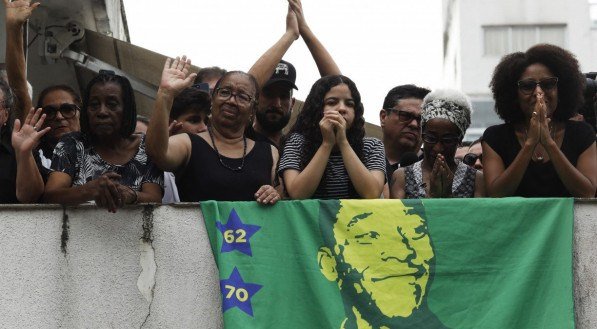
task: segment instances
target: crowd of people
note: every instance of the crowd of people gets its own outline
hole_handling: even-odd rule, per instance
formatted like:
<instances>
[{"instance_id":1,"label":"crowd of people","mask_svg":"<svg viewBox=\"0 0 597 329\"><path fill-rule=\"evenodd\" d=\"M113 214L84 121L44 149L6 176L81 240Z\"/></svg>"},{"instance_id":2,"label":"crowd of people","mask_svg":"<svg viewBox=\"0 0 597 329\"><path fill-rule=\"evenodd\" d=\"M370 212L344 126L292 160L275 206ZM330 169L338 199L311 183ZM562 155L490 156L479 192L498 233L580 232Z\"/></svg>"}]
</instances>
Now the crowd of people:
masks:
<instances>
[{"instance_id":1,"label":"crowd of people","mask_svg":"<svg viewBox=\"0 0 597 329\"><path fill-rule=\"evenodd\" d=\"M584 80L574 55L558 46L543 44L505 56L495 69L490 85L495 101L495 111L505 123L488 128L481 139L465 147L462 141L471 122L472 104L464 92L448 89L431 90L410 84L390 89L379 113L383 140L365 136L364 110L357 84L342 74L337 64L307 24L300 0L289 0L286 28L280 39L259 58L248 72L224 70L213 66L191 74L191 60L184 56L166 60L150 119L138 116L133 90L128 78L103 70L88 83L81 98L69 85L48 86L40 92L35 109L28 86L22 34L24 24L38 5L27 0L6 1L6 54L7 80L0 79L0 203L45 203L76 204L92 202L112 212L125 205L143 202L193 202L206 200L253 201L269 206L283 199L438 198L467 197L595 197L597 185L597 152L593 127L575 118L583 102ZM305 42L322 77L314 83L294 124L288 127L295 102L296 68L282 57L299 37Z\"/></svg>"}]
</instances>

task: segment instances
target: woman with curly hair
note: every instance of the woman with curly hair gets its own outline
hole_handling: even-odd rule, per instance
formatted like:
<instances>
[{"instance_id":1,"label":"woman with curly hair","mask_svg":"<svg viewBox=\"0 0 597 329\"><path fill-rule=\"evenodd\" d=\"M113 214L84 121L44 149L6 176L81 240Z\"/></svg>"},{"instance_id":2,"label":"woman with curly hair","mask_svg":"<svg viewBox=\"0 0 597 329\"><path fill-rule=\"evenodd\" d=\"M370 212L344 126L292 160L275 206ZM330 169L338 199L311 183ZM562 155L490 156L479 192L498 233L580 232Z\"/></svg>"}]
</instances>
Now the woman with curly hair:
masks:
<instances>
[{"instance_id":1,"label":"woman with curly hair","mask_svg":"<svg viewBox=\"0 0 597 329\"><path fill-rule=\"evenodd\" d=\"M287 193L293 199L319 198L323 199L330 198L338 199L357 198L378 198L381 194L385 180L385 155L383 144L378 139L365 137L363 111L360 95L355 84L347 77L340 75L322 77L313 86L297 119L284 144L278 173L283 179Z\"/></svg>"},{"instance_id":2,"label":"woman with curly hair","mask_svg":"<svg viewBox=\"0 0 597 329\"><path fill-rule=\"evenodd\" d=\"M488 128L483 135L483 163L486 186L489 196L496 197L512 196L535 197L594 197L597 184L597 156L594 131L588 124L571 120L583 102L584 79L580 72L578 63L573 54L559 47L541 43L531 48L524 53L518 52L505 56L497 66L490 84L494 96L496 112L506 123Z\"/></svg>"}]
</instances>

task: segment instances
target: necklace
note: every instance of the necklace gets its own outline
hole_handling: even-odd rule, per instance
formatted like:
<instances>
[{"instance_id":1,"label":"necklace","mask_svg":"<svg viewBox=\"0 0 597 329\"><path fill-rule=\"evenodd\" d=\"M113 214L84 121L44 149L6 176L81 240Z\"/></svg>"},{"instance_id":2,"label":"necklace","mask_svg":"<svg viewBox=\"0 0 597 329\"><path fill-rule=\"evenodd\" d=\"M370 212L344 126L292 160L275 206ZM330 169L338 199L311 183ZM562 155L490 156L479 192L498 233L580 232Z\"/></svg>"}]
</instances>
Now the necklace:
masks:
<instances>
[{"instance_id":1,"label":"necklace","mask_svg":"<svg viewBox=\"0 0 597 329\"><path fill-rule=\"evenodd\" d=\"M218 156L220 164L224 167L232 171L240 171L242 170L244 166L245 158L247 151L247 142L246 137L243 133L243 153L242 160L240 166L239 166L235 168L228 166L223 160L222 156L219 151L215 143L213 134L211 126L210 125L207 129L213 146Z\"/></svg>"},{"instance_id":2,"label":"necklace","mask_svg":"<svg viewBox=\"0 0 597 329\"><path fill-rule=\"evenodd\" d=\"M536 161L543 161L544 159L544 155L542 151L540 150L536 150L537 145L536 145L534 150L533 151L533 156L531 157L534 157ZM556 128L555 127L555 123L552 128L552 126L551 122L548 124L548 128L550 132L550 135L555 142L555 132ZM524 127L525 140L526 140L528 136L527 131L527 127Z\"/></svg>"}]
</instances>

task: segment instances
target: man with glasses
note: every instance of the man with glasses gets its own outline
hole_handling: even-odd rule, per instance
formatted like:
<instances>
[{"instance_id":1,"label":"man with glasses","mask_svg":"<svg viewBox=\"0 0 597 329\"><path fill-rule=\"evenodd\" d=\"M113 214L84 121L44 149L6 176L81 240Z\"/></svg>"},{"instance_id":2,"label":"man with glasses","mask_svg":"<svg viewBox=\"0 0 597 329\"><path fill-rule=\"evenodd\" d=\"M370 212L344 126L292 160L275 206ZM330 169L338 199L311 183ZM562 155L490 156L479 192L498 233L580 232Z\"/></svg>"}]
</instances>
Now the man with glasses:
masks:
<instances>
[{"instance_id":1,"label":"man with glasses","mask_svg":"<svg viewBox=\"0 0 597 329\"><path fill-rule=\"evenodd\" d=\"M393 172L399 167L404 155L411 154L406 157L413 157L413 161L408 162L416 162L419 157L423 154L420 152L421 142L421 107L424 97L431 91L411 84L398 86L390 90L384 100L383 108L380 112L380 119L386 156L386 164L387 182L383 193L385 198L389 198L389 189Z\"/></svg>"}]
</instances>

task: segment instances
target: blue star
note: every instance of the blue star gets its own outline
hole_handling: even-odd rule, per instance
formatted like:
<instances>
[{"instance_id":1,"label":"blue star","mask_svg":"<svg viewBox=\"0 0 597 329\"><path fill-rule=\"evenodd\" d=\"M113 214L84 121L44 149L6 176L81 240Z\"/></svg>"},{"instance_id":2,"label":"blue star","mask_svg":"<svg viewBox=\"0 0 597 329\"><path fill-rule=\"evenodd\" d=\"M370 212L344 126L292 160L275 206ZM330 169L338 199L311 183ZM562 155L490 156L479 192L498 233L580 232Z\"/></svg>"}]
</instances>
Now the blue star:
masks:
<instances>
[{"instance_id":1,"label":"blue star","mask_svg":"<svg viewBox=\"0 0 597 329\"><path fill-rule=\"evenodd\" d=\"M244 312L252 317L253 317L253 311L251 303L251 298L264 286L257 284L244 282L237 268L235 267L228 279L220 280L220 285L223 303L223 313L234 307L237 307Z\"/></svg>"},{"instance_id":2,"label":"blue star","mask_svg":"<svg viewBox=\"0 0 597 329\"><path fill-rule=\"evenodd\" d=\"M261 227L256 225L244 224L234 209L233 208L225 225L218 221L216 223L217 228L222 234L223 238L223 242L221 250L221 253L229 252L235 250L237 250L247 255L252 256L251 246L249 240Z\"/></svg>"}]
</instances>

